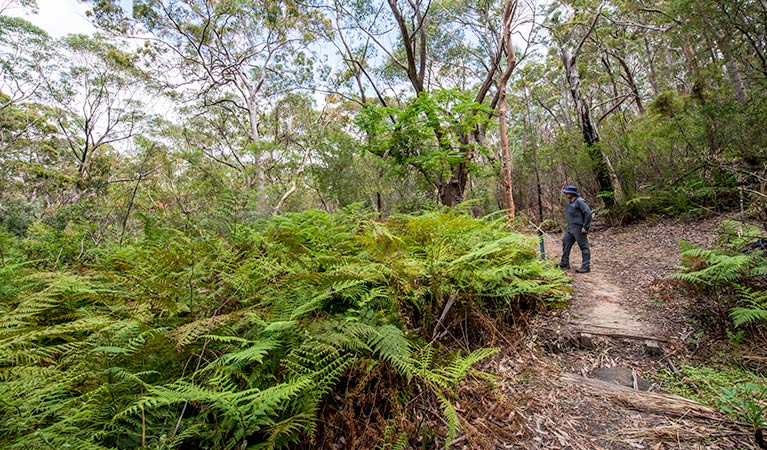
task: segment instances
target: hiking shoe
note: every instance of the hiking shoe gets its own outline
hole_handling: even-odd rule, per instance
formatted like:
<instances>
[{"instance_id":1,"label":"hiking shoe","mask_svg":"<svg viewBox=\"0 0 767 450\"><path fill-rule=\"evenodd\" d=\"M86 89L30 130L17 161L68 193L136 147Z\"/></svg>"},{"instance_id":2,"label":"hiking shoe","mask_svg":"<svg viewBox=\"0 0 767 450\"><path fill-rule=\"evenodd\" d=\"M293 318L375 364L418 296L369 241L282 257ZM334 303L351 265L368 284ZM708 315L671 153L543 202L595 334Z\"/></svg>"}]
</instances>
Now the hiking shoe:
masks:
<instances>
[{"instance_id":1,"label":"hiking shoe","mask_svg":"<svg viewBox=\"0 0 767 450\"><path fill-rule=\"evenodd\" d=\"M559 263L558 266L559 268L564 269L569 269L571 268L569 264Z\"/></svg>"},{"instance_id":2,"label":"hiking shoe","mask_svg":"<svg viewBox=\"0 0 767 450\"><path fill-rule=\"evenodd\" d=\"M576 269L575 273L588 273L590 272L590 268L586 267L587 268L582 268Z\"/></svg>"}]
</instances>

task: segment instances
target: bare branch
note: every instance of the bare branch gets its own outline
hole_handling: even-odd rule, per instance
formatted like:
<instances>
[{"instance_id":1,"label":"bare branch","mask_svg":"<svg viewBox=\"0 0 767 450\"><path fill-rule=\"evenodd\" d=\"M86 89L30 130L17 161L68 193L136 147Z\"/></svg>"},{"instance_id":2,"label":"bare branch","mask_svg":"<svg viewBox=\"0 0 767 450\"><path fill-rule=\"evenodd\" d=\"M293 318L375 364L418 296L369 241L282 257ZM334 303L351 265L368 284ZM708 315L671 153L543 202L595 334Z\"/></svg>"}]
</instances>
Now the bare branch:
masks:
<instances>
[{"instance_id":1,"label":"bare branch","mask_svg":"<svg viewBox=\"0 0 767 450\"><path fill-rule=\"evenodd\" d=\"M586 32L582 37L578 44L575 48L572 55L573 60L577 59L586 41L594 30L599 18L602 14L602 4L599 8L595 14Z\"/></svg>"}]
</instances>

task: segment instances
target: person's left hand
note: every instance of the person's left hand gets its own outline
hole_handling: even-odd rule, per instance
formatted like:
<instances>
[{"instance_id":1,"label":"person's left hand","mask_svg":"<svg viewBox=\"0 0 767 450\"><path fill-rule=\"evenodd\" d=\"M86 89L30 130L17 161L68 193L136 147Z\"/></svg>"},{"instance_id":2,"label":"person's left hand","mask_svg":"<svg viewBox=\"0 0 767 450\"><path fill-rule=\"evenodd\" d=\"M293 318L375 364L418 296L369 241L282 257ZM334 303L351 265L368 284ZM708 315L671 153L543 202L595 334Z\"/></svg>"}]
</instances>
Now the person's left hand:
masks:
<instances>
[{"instance_id":1,"label":"person's left hand","mask_svg":"<svg viewBox=\"0 0 767 450\"><path fill-rule=\"evenodd\" d=\"M588 230L584 227L582 227L581 231L583 234L587 234L588 232Z\"/></svg>"}]
</instances>

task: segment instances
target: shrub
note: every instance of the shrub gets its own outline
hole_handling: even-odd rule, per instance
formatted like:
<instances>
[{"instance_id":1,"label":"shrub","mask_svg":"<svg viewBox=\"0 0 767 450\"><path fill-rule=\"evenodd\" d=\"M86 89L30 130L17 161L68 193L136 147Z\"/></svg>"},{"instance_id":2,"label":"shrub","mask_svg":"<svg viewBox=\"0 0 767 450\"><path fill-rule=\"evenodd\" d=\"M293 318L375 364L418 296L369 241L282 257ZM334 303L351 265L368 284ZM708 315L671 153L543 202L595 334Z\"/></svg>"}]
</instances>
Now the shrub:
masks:
<instances>
[{"instance_id":1,"label":"shrub","mask_svg":"<svg viewBox=\"0 0 767 450\"><path fill-rule=\"evenodd\" d=\"M739 327L747 327L767 320L767 256L764 251L747 254L724 250L712 250L704 249L682 242L682 265L685 271L672 276L686 282L708 296L717 299L718 303L727 309L734 326ZM721 329L729 328L723 325Z\"/></svg>"},{"instance_id":2,"label":"shrub","mask_svg":"<svg viewBox=\"0 0 767 450\"><path fill-rule=\"evenodd\" d=\"M227 238L206 234L192 235L176 230L151 231L133 245L113 245L93 250L87 264L65 259L59 271L43 272L24 265L6 266L0 273L0 447L11 449L63 446L82 448L282 448L310 438L316 431L321 404L335 392L342 400L347 394L337 382L352 373L367 373L378 367L393 375L394 388L406 393L414 386L440 403L447 425L445 442L450 442L459 422L453 403L454 389L477 362L496 352L481 347L466 354L452 353L429 342L438 314L449 300L501 312L510 306L563 300L566 279L558 271L538 261L529 238L506 231L501 222L476 219L460 214L439 212L381 220L360 211L333 215L309 211L248 223ZM24 241L34 255L53 255L61 238L48 228L43 241ZM379 400L390 412L399 400L395 396Z\"/></svg>"}]
</instances>

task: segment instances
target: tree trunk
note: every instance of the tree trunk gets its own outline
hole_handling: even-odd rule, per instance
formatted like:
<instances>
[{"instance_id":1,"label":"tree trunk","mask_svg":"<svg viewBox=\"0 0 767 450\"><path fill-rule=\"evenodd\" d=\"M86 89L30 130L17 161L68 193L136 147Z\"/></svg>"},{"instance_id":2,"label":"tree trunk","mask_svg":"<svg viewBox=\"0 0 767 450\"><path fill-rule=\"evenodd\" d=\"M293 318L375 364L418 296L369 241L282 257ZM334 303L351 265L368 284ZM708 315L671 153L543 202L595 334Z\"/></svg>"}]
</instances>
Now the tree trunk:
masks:
<instances>
[{"instance_id":1,"label":"tree trunk","mask_svg":"<svg viewBox=\"0 0 767 450\"><path fill-rule=\"evenodd\" d=\"M533 166L536 183L537 206L538 212L538 222L540 225L543 221L543 211L542 192L540 174L540 165L538 157L539 129L533 126L533 121L530 109L527 89L525 89L525 108L524 127L526 131L530 133L530 147L532 151Z\"/></svg>"},{"instance_id":2,"label":"tree trunk","mask_svg":"<svg viewBox=\"0 0 767 450\"><path fill-rule=\"evenodd\" d=\"M507 212L507 218L509 225L513 224L515 217L515 205L513 197L513 163L508 142L506 93L508 80L516 65L516 60L511 39L511 23L513 19L516 3L515 1L508 1L504 10L504 22L503 47L507 57L507 67L498 83L499 97L499 127L501 146L503 178L504 192L504 206Z\"/></svg>"},{"instance_id":3,"label":"tree trunk","mask_svg":"<svg viewBox=\"0 0 767 450\"><path fill-rule=\"evenodd\" d=\"M255 86L246 83L243 92L247 94L244 100L247 107L247 132L248 144L254 144L259 141L260 135L258 127L259 123L258 108L257 100L259 93ZM266 173L262 166L261 154L254 150L253 157L252 174L244 171L247 184L256 191L259 199L259 206L267 208L267 201L265 189L266 183Z\"/></svg>"},{"instance_id":4,"label":"tree trunk","mask_svg":"<svg viewBox=\"0 0 767 450\"><path fill-rule=\"evenodd\" d=\"M693 97L700 101L704 101L705 86L697 56L692 48L690 36L686 33L683 34L682 47L686 62L686 66L688 69L688 78L692 81L692 85L690 88L690 92Z\"/></svg>"},{"instance_id":5,"label":"tree trunk","mask_svg":"<svg viewBox=\"0 0 767 450\"><path fill-rule=\"evenodd\" d=\"M388 0L389 6L397 23L405 53L406 61L404 65L408 78L416 94L424 92L426 88L425 84L426 60L427 54L425 17L420 8L420 4L416 5L411 4L414 8L414 14L412 18L414 31L410 31L407 20L397 4L397 0ZM452 207L462 202L468 177L468 162L471 156L466 152L465 161L452 168L451 175L447 181L440 181L438 190L440 202L444 205ZM450 144L442 137L446 134L439 125L435 117L428 117L437 124L434 128L434 133L437 141L444 150L450 150ZM468 135L464 140L468 141Z\"/></svg>"},{"instance_id":6,"label":"tree trunk","mask_svg":"<svg viewBox=\"0 0 767 450\"><path fill-rule=\"evenodd\" d=\"M617 180L617 174L612 173L612 166L599 145L600 139L592 117L590 109L583 96L580 85L581 81L576 62L577 53L573 55L569 49L563 47L561 51L561 57L564 65L566 77L575 108L583 138L587 146L589 156L594 166L594 170L600 193L607 194L602 197L607 208L614 206L619 188L619 184L615 185L613 180Z\"/></svg>"},{"instance_id":7,"label":"tree trunk","mask_svg":"<svg viewBox=\"0 0 767 450\"><path fill-rule=\"evenodd\" d=\"M609 54L605 53L601 58L601 61L605 69L610 81L613 93L612 93L615 103L620 101L619 97L619 93L616 82L609 59Z\"/></svg>"},{"instance_id":8,"label":"tree trunk","mask_svg":"<svg viewBox=\"0 0 767 450\"><path fill-rule=\"evenodd\" d=\"M465 163L460 163L459 165L453 168L451 176L448 180L442 183L439 189L439 198L441 203L446 206L451 207L458 205L463 201L465 188L467 183L468 175L468 169Z\"/></svg>"},{"instance_id":9,"label":"tree trunk","mask_svg":"<svg viewBox=\"0 0 767 450\"><path fill-rule=\"evenodd\" d=\"M515 205L513 197L513 163L509 147L507 132L507 119L506 114L507 110L505 97L505 93L502 93L499 105L499 127L501 147L504 196L504 206L507 212L507 218L509 225L513 224L515 217ZM505 91L506 87L504 82L504 86L498 86Z\"/></svg>"},{"instance_id":10,"label":"tree trunk","mask_svg":"<svg viewBox=\"0 0 767 450\"><path fill-rule=\"evenodd\" d=\"M743 103L747 102L747 94L742 74L736 64L732 55L730 44L723 38L717 39L717 44L724 58L727 75L732 85L734 97L738 102Z\"/></svg>"},{"instance_id":11,"label":"tree trunk","mask_svg":"<svg viewBox=\"0 0 767 450\"><path fill-rule=\"evenodd\" d=\"M728 58L726 62L726 66L727 72L733 87L734 98L741 103L747 103L747 98L746 89L743 80L742 74L732 60Z\"/></svg>"},{"instance_id":12,"label":"tree trunk","mask_svg":"<svg viewBox=\"0 0 767 450\"><path fill-rule=\"evenodd\" d=\"M632 73L631 74L631 70L625 60L621 57L617 55L613 55L617 60L622 68L624 73L624 78L631 90L639 115L644 115L645 111L639 92L639 90Z\"/></svg>"},{"instance_id":13,"label":"tree trunk","mask_svg":"<svg viewBox=\"0 0 767 450\"><path fill-rule=\"evenodd\" d=\"M659 86L658 86L656 70L655 71L654 57L650 50L649 41L645 35L644 41L647 59L649 71L649 78L653 89L654 97L657 98L659 94Z\"/></svg>"}]
</instances>

